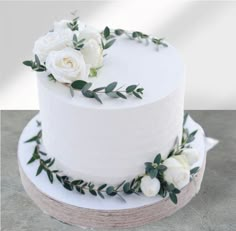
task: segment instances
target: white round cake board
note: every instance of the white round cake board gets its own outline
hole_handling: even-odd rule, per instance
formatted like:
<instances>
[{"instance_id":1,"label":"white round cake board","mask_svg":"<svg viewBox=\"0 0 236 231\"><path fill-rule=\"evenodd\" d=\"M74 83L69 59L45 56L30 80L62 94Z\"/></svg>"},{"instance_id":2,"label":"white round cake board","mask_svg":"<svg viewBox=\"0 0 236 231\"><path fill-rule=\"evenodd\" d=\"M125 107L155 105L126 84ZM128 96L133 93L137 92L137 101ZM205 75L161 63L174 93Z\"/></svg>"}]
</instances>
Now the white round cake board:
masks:
<instances>
[{"instance_id":1,"label":"white round cake board","mask_svg":"<svg viewBox=\"0 0 236 231\"><path fill-rule=\"evenodd\" d=\"M23 143L28 139L35 135L39 130L36 121L41 121L38 114L27 124L20 137L18 148L18 158L21 177L23 185L26 191L35 203L46 213L63 222L84 227L97 228L101 227L109 228L114 227L125 228L143 225L153 220L159 220L170 215L188 203L192 198L199 191L205 168L206 146L204 131L200 126L189 117L188 118L185 126L191 131L198 129L195 139L190 145L198 150L200 155L200 160L192 167L199 166L200 170L195 179L182 189L180 194L178 194L178 204L174 205L168 198L163 198L159 196L149 198L142 195L139 196L134 194L128 195L121 195L126 199L126 203L117 197L107 197L103 199L99 197L95 197L89 194L82 195L75 191L67 191L55 178L53 184L50 183L45 172L41 173L40 175L36 176L38 165L37 161L27 165L28 161L31 157L36 143Z\"/></svg>"}]
</instances>

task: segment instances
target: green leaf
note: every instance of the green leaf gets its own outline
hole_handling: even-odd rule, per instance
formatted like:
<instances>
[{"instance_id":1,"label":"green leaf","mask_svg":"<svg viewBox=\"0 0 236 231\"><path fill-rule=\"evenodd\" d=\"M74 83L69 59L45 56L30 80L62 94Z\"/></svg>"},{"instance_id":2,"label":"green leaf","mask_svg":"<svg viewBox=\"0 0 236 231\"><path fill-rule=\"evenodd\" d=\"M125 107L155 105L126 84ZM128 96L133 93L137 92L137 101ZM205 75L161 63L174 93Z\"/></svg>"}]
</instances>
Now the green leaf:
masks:
<instances>
[{"instance_id":1,"label":"green leaf","mask_svg":"<svg viewBox=\"0 0 236 231\"><path fill-rule=\"evenodd\" d=\"M79 39L78 44L84 43L83 42L87 39L84 38L80 40Z\"/></svg>"},{"instance_id":2,"label":"green leaf","mask_svg":"<svg viewBox=\"0 0 236 231\"><path fill-rule=\"evenodd\" d=\"M116 29L114 32L115 34L119 36L123 34L124 32L124 30L122 29Z\"/></svg>"},{"instance_id":3,"label":"green leaf","mask_svg":"<svg viewBox=\"0 0 236 231\"><path fill-rule=\"evenodd\" d=\"M95 89L92 91L95 92L101 91L105 89L105 87L100 87Z\"/></svg>"},{"instance_id":4,"label":"green leaf","mask_svg":"<svg viewBox=\"0 0 236 231\"><path fill-rule=\"evenodd\" d=\"M116 87L117 86L117 82L113 82L111 83L106 87L105 88L105 93L109 93L113 91Z\"/></svg>"},{"instance_id":5,"label":"green leaf","mask_svg":"<svg viewBox=\"0 0 236 231\"><path fill-rule=\"evenodd\" d=\"M36 160L34 156L30 157L32 158L26 163L29 164L30 164Z\"/></svg>"},{"instance_id":6,"label":"green leaf","mask_svg":"<svg viewBox=\"0 0 236 231\"><path fill-rule=\"evenodd\" d=\"M117 91L116 93L120 98L127 99L127 97L123 94L121 92Z\"/></svg>"},{"instance_id":7,"label":"green leaf","mask_svg":"<svg viewBox=\"0 0 236 231\"><path fill-rule=\"evenodd\" d=\"M74 81L71 85L71 87L75 89L82 90L83 88L87 83L86 81L82 80L78 80Z\"/></svg>"},{"instance_id":8,"label":"green leaf","mask_svg":"<svg viewBox=\"0 0 236 231\"><path fill-rule=\"evenodd\" d=\"M56 177L61 184L62 182L62 180L60 176L56 174Z\"/></svg>"},{"instance_id":9,"label":"green leaf","mask_svg":"<svg viewBox=\"0 0 236 231\"><path fill-rule=\"evenodd\" d=\"M175 188L174 184L170 183L172 184L167 185L167 188L169 192L172 192Z\"/></svg>"},{"instance_id":10,"label":"green leaf","mask_svg":"<svg viewBox=\"0 0 236 231\"><path fill-rule=\"evenodd\" d=\"M144 88L138 88L136 91L139 93L143 94L143 92Z\"/></svg>"},{"instance_id":11,"label":"green leaf","mask_svg":"<svg viewBox=\"0 0 236 231\"><path fill-rule=\"evenodd\" d=\"M137 92L133 91L133 93L132 91L133 95L140 99L142 99L142 98Z\"/></svg>"},{"instance_id":12,"label":"green leaf","mask_svg":"<svg viewBox=\"0 0 236 231\"><path fill-rule=\"evenodd\" d=\"M103 49L107 49L111 47L114 43L116 40L117 39L112 39L114 40L111 40L105 44Z\"/></svg>"},{"instance_id":13,"label":"green leaf","mask_svg":"<svg viewBox=\"0 0 236 231\"><path fill-rule=\"evenodd\" d=\"M37 171L36 176L37 176L42 172L43 168L44 168L42 164L40 164Z\"/></svg>"},{"instance_id":14,"label":"green leaf","mask_svg":"<svg viewBox=\"0 0 236 231\"><path fill-rule=\"evenodd\" d=\"M190 173L191 175L196 174L199 170L201 168L198 167L196 167L192 169L191 168Z\"/></svg>"},{"instance_id":15,"label":"green leaf","mask_svg":"<svg viewBox=\"0 0 236 231\"><path fill-rule=\"evenodd\" d=\"M44 164L46 164L50 162L51 162L51 158L48 159L44 161L42 160L40 160L44 162Z\"/></svg>"},{"instance_id":16,"label":"green leaf","mask_svg":"<svg viewBox=\"0 0 236 231\"><path fill-rule=\"evenodd\" d=\"M171 201L175 204L177 204L177 198L176 194L172 193L169 194Z\"/></svg>"},{"instance_id":17,"label":"green leaf","mask_svg":"<svg viewBox=\"0 0 236 231\"><path fill-rule=\"evenodd\" d=\"M95 98L95 95L95 94L97 94L92 91L88 90L86 91L82 90L83 97L84 96L88 98Z\"/></svg>"},{"instance_id":18,"label":"green leaf","mask_svg":"<svg viewBox=\"0 0 236 231\"><path fill-rule=\"evenodd\" d=\"M84 195L85 193L85 192L82 187L76 186L76 190L81 194Z\"/></svg>"},{"instance_id":19,"label":"green leaf","mask_svg":"<svg viewBox=\"0 0 236 231\"><path fill-rule=\"evenodd\" d=\"M179 189L175 188L173 191L173 193L178 194L181 192Z\"/></svg>"},{"instance_id":20,"label":"green leaf","mask_svg":"<svg viewBox=\"0 0 236 231\"><path fill-rule=\"evenodd\" d=\"M107 195L111 196L115 196L117 193L118 192L114 191L114 187L112 186L108 186L110 187L107 187L106 191Z\"/></svg>"},{"instance_id":21,"label":"green leaf","mask_svg":"<svg viewBox=\"0 0 236 231\"><path fill-rule=\"evenodd\" d=\"M188 118L189 114L185 112L183 122L183 127L185 125Z\"/></svg>"},{"instance_id":22,"label":"green leaf","mask_svg":"<svg viewBox=\"0 0 236 231\"><path fill-rule=\"evenodd\" d=\"M105 198L101 191L97 191L97 193L102 199L106 199Z\"/></svg>"},{"instance_id":23,"label":"green leaf","mask_svg":"<svg viewBox=\"0 0 236 231\"><path fill-rule=\"evenodd\" d=\"M102 100L99 98L98 93L97 95L94 91L93 93L94 97L98 102L102 104Z\"/></svg>"},{"instance_id":24,"label":"green leaf","mask_svg":"<svg viewBox=\"0 0 236 231\"><path fill-rule=\"evenodd\" d=\"M76 45L78 42L78 40L76 34L74 34L73 37L73 43L76 47Z\"/></svg>"},{"instance_id":25,"label":"green leaf","mask_svg":"<svg viewBox=\"0 0 236 231\"><path fill-rule=\"evenodd\" d=\"M27 143L37 141L39 139L38 135L35 136L25 141L24 143Z\"/></svg>"},{"instance_id":26,"label":"green leaf","mask_svg":"<svg viewBox=\"0 0 236 231\"><path fill-rule=\"evenodd\" d=\"M110 31L109 27L106 26L103 33L105 38L108 38L110 35Z\"/></svg>"},{"instance_id":27,"label":"green leaf","mask_svg":"<svg viewBox=\"0 0 236 231\"><path fill-rule=\"evenodd\" d=\"M158 168L159 171L163 172L167 170L167 167L163 165L159 165Z\"/></svg>"},{"instance_id":28,"label":"green leaf","mask_svg":"<svg viewBox=\"0 0 236 231\"><path fill-rule=\"evenodd\" d=\"M92 84L93 83L89 82L87 83L86 83L82 89L82 93L88 91L89 89L92 85Z\"/></svg>"},{"instance_id":29,"label":"green leaf","mask_svg":"<svg viewBox=\"0 0 236 231\"><path fill-rule=\"evenodd\" d=\"M126 93L131 93L136 89L138 85L131 85L126 88Z\"/></svg>"},{"instance_id":30,"label":"green leaf","mask_svg":"<svg viewBox=\"0 0 236 231\"><path fill-rule=\"evenodd\" d=\"M156 177L158 173L158 169L152 168L148 173L148 174L152 179Z\"/></svg>"},{"instance_id":31,"label":"green leaf","mask_svg":"<svg viewBox=\"0 0 236 231\"><path fill-rule=\"evenodd\" d=\"M50 182L53 183L53 175L50 170L47 170L47 174Z\"/></svg>"},{"instance_id":32,"label":"green leaf","mask_svg":"<svg viewBox=\"0 0 236 231\"><path fill-rule=\"evenodd\" d=\"M95 190L91 189L89 189L90 194L94 195L92 196L97 196L97 194Z\"/></svg>"},{"instance_id":33,"label":"green leaf","mask_svg":"<svg viewBox=\"0 0 236 231\"><path fill-rule=\"evenodd\" d=\"M108 184L103 184L99 186L97 190L100 191L104 189L107 185Z\"/></svg>"},{"instance_id":34,"label":"green leaf","mask_svg":"<svg viewBox=\"0 0 236 231\"><path fill-rule=\"evenodd\" d=\"M108 92L110 93L106 93L109 97L114 98L119 98L118 94L116 93L118 92Z\"/></svg>"},{"instance_id":35,"label":"green leaf","mask_svg":"<svg viewBox=\"0 0 236 231\"><path fill-rule=\"evenodd\" d=\"M154 164L155 163L159 165L161 162L161 154L159 154L161 153L157 154L154 160Z\"/></svg>"},{"instance_id":36,"label":"green leaf","mask_svg":"<svg viewBox=\"0 0 236 231\"><path fill-rule=\"evenodd\" d=\"M38 56L37 55L36 53L35 55L35 61L38 67L40 66L40 61Z\"/></svg>"},{"instance_id":37,"label":"green leaf","mask_svg":"<svg viewBox=\"0 0 236 231\"><path fill-rule=\"evenodd\" d=\"M23 61L23 64L27 66L32 67L33 63L33 61L25 60L27 61Z\"/></svg>"},{"instance_id":38,"label":"green leaf","mask_svg":"<svg viewBox=\"0 0 236 231\"><path fill-rule=\"evenodd\" d=\"M197 134L198 130L196 130L191 133L189 135L187 139L186 143L188 143L192 142L195 138L196 132Z\"/></svg>"},{"instance_id":39,"label":"green leaf","mask_svg":"<svg viewBox=\"0 0 236 231\"><path fill-rule=\"evenodd\" d=\"M129 194L131 193L131 186L129 182L127 182L123 185L123 189L124 193Z\"/></svg>"},{"instance_id":40,"label":"green leaf","mask_svg":"<svg viewBox=\"0 0 236 231\"><path fill-rule=\"evenodd\" d=\"M47 156L47 153L43 152L44 151L39 151L40 154L46 156Z\"/></svg>"},{"instance_id":41,"label":"green leaf","mask_svg":"<svg viewBox=\"0 0 236 231\"><path fill-rule=\"evenodd\" d=\"M63 185L64 187L65 188L70 191L74 190L73 189L73 185L67 181L65 181Z\"/></svg>"},{"instance_id":42,"label":"green leaf","mask_svg":"<svg viewBox=\"0 0 236 231\"><path fill-rule=\"evenodd\" d=\"M138 32L133 32L132 35L133 38L135 38L139 36Z\"/></svg>"},{"instance_id":43,"label":"green leaf","mask_svg":"<svg viewBox=\"0 0 236 231\"><path fill-rule=\"evenodd\" d=\"M48 167L50 167L54 164L55 160L55 159L54 157L50 163L49 163Z\"/></svg>"},{"instance_id":44,"label":"green leaf","mask_svg":"<svg viewBox=\"0 0 236 231\"><path fill-rule=\"evenodd\" d=\"M82 180L75 180L70 183L73 185L80 185L85 182Z\"/></svg>"}]
</instances>

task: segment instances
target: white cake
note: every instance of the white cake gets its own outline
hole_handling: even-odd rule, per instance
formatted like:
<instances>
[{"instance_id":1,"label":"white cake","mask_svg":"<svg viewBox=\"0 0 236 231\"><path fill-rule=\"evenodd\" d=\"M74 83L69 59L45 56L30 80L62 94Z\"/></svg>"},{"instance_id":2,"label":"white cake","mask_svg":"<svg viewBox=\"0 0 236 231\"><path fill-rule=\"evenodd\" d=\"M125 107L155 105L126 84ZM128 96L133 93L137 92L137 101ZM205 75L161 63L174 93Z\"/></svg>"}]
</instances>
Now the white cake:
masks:
<instances>
[{"instance_id":1,"label":"white cake","mask_svg":"<svg viewBox=\"0 0 236 231\"><path fill-rule=\"evenodd\" d=\"M115 185L124 180L130 180L136 176L144 173L144 162L152 161L159 152L164 160L172 148L177 137L181 138L182 134L185 74L183 64L175 49L171 45L158 51L151 45L147 46L123 37L118 39L112 47L106 51L107 55L104 59L103 67L99 72L97 77L92 77L88 80L94 83L94 87L106 85L116 80L120 85L139 84L144 88L143 100L131 96L128 100L102 97L103 105L96 101L83 97L80 92L75 92L75 96L71 98L69 88L58 82L49 81L45 73L38 74L38 86L40 109L40 116L42 124L43 142L49 156L56 158L56 167L75 179L82 179L99 184L106 182Z\"/></svg>"}]
</instances>

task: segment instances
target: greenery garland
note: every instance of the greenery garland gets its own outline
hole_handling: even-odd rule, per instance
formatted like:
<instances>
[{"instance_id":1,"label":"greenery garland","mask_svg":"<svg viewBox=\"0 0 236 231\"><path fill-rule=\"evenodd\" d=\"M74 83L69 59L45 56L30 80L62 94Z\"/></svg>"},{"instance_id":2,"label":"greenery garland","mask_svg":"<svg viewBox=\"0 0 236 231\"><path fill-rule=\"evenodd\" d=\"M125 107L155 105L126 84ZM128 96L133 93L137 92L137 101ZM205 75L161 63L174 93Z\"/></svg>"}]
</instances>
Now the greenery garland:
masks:
<instances>
[{"instance_id":1,"label":"greenery garland","mask_svg":"<svg viewBox=\"0 0 236 231\"><path fill-rule=\"evenodd\" d=\"M114 196L118 196L122 201L126 201L125 200L120 193L129 194L135 194L140 195L141 191L140 186L142 177L145 175L148 175L152 178L158 178L161 184L160 190L158 194L164 198L168 195L173 203L177 204L177 197L176 195L180 193L180 190L176 188L173 184L169 184L165 181L163 177L163 172L168 168L162 164L161 153L157 154L153 161L145 163L145 174L140 175L134 178L130 181L123 180L120 184L115 186L109 185L105 183L101 185L95 186L95 184L91 182L87 182L82 179L75 180L68 176L64 175L61 171L57 170L52 170L51 168L55 162L55 158L46 158L47 154L41 151L40 147L42 135L42 129L37 134L31 138L25 141L25 143L36 142L32 155L27 164L30 164L37 160L38 160L39 165L36 173L36 177L44 171L47 175L50 182L53 183L55 177L62 184L64 188L70 191L75 190L82 195L83 195L87 192L94 196L99 196L104 199L106 197L103 195ZM169 154L168 157L181 154L183 149L189 147L189 143L193 141L197 132L197 130L190 133L187 128L183 128L183 135L182 140L180 146L177 139L175 146ZM191 180L200 168L196 167L190 170ZM186 114L184 118L183 127L185 123L188 115L188 114ZM37 120L38 128L42 124Z\"/></svg>"}]
</instances>

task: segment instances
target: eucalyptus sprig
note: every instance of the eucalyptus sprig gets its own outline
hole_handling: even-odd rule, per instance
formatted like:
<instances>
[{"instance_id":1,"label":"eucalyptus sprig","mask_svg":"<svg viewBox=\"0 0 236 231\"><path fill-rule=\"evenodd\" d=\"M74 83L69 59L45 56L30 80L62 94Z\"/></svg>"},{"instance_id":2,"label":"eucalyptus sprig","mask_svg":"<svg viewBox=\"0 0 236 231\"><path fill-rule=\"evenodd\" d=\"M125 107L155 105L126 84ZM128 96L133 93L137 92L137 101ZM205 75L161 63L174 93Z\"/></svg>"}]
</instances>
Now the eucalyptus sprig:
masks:
<instances>
[{"instance_id":1,"label":"eucalyptus sprig","mask_svg":"<svg viewBox=\"0 0 236 231\"><path fill-rule=\"evenodd\" d=\"M27 66L33 68L31 69L37 72L42 72L46 71L46 69L45 65L40 63L39 57L36 55L35 54L35 59L34 61L30 60L23 61L23 64Z\"/></svg>"},{"instance_id":2,"label":"eucalyptus sprig","mask_svg":"<svg viewBox=\"0 0 236 231\"><path fill-rule=\"evenodd\" d=\"M157 49L161 46L166 47L168 47L168 44L164 42L164 38L158 38L151 36L139 31L136 31L130 32L123 29L116 29L112 30L108 27L106 26L104 30L101 33L102 35L108 42L104 44L102 40L102 43L103 49L107 49L113 45L116 40L115 37L117 36L126 35L129 39L134 40L138 40L136 41L141 42L145 41L148 45L150 41L151 42L155 45Z\"/></svg>"},{"instance_id":3,"label":"eucalyptus sprig","mask_svg":"<svg viewBox=\"0 0 236 231\"><path fill-rule=\"evenodd\" d=\"M102 36L102 42L101 40L103 50L110 48L115 42L116 41L115 36L111 34L110 28L106 26L102 33L101 32Z\"/></svg>"},{"instance_id":4,"label":"eucalyptus sprig","mask_svg":"<svg viewBox=\"0 0 236 231\"><path fill-rule=\"evenodd\" d=\"M77 50L81 50L81 47L82 49L84 45L83 41L84 43L85 39L78 40L77 35L74 34L73 37L73 44L75 49Z\"/></svg>"},{"instance_id":5,"label":"eucalyptus sprig","mask_svg":"<svg viewBox=\"0 0 236 231\"><path fill-rule=\"evenodd\" d=\"M126 87L127 88L121 87L117 88L118 83L117 82L113 82L107 85L107 86L95 88L96 89L91 90L92 84L91 82L87 82L83 80L76 80L71 84L70 88L70 92L73 98L74 94L73 90L79 90L81 91L83 96L87 98L92 98L96 100L100 103L102 104L102 101L99 96L100 94L104 94L112 98L118 98L127 99L127 96L132 95L140 99L142 99L142 97L144 89L139 87L137 86L139 85L130 85Z\"/></svg>"},{"instance_id":6,"label":"eucalyptus sprig","mask_svg":"<svg viewBox=\"0 0 236 231\"><path fill-rule=\"evenodd\" d=\"M67 23L67 25L72 31L76 31L77 30L78 32L79 28L78 21L79 17L75 17L71 22Z\"/></svg>"}]
</instances>

